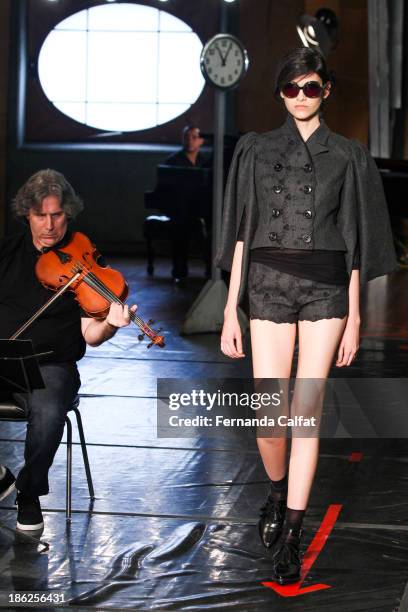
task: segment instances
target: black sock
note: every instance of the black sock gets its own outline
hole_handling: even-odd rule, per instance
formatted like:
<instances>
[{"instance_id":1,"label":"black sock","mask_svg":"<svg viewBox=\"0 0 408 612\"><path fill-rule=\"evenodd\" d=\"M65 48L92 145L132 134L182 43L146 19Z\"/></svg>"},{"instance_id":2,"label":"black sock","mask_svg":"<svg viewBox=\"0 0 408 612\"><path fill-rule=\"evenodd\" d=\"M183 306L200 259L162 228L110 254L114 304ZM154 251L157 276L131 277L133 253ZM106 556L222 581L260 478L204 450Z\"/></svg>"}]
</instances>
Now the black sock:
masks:
<instances>
[{"instance_id":1,"label":"black sock","mask_svg":"<svg viewBox=\"0 0 408 612\"><path fill-rule=\"evenodd\" d=\"M286 510L285 522L287 526L293 528L297 531L301 528L305 511L306 510L298 510L287 507Z\"/></svg>"},{"instance_id":2,"label":"black sock","mask_svg":"<svg viewBox=\"0 0 408 612\"><path fill-rule=\"evenodd\" d=\"M275 490L281 490L287 488L288 482L288 475L286 474L281 480L275 481L274 481L270 479L271 488Z\"/></svg>"},{"instance_id":3,"label":"black sock","mask_svg":"<svg viewBox=\"0 0 408 612\"><path fill-rule=\"evenodd\" d=\"M270 480L270 494L276 499L282 499L287 496L288 478L287 474L280 480L276 481Z\"/></svg>"}]
</instances>

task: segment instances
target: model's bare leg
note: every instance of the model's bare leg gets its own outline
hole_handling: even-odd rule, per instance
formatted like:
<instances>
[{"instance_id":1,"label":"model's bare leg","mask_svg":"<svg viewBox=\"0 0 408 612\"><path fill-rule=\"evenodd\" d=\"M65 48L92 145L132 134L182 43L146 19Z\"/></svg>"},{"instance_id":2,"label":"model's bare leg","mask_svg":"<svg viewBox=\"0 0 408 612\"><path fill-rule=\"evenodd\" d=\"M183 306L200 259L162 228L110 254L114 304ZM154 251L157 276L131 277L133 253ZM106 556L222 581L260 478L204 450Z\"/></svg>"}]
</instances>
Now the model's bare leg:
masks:
<instances>
[{"instance_id":1,"label":"model's bare leg","mask_svg":"<svg viewBox=\"0 0 408 612\"><path fill-rule=\"evenodd\" d=\"M253 369L254 379L273 378L289 379L293 358L296 335L296 323L276 323L264 320L251 320L250 323ZM274 481L281 480L285 475L287 470L286 461L286 437L257 437L257 443L265 469L269 478Z\"/></svg>"},{"instance_id":2,"label":"model's bare leg","mask_svg":"<svg viewBox=\"0 0 408 612\"><path fill-rule=\"evenodd\" d=\"M296 377L303 378L326 379L333 363L334 357L343 333L347 318L342 319L334 318L312 322L308 321L299 321L299 346L298 365ZM292 436L289 469L288 500L288 507L293 509L302 510L306 509L317 465L319 448L319 438L305 438Z\"/></svg>"},{"instance_id":3,"label":"model's bare leg","mask_svg":"<svg viewBox=\"0 0 408 612\"><path fill-rule=\"evenodd\" d=\"M271 321L251 320L251 337L253 364L256 392L276 392L273 388L277 382L284 391L282 397L285 403L279 407L279 413L289 414L289 408L288 389L296 336L296 323L286 323L278 324ZM271 481L266 502L260 509L260 519L258 523L258 530L262 543L267 549L271 549L279 538L286 511L287 483L287 433L286 429L281 433L278 427L266 430L258 426L257 431L257 442L265 470Z\"/></svg>"}]
</instances>

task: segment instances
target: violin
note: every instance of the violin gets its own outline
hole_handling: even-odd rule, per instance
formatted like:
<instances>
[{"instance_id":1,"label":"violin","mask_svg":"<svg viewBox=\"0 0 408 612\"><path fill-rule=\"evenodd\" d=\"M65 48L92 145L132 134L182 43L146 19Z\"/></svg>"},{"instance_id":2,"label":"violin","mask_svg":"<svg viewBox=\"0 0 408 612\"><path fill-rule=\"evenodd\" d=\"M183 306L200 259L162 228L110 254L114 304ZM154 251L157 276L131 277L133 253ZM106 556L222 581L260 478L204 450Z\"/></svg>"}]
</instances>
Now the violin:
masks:
<instances>
[{"instance_id":1,"label":"violin","mask_svg":"<svg viewBox=\"0 0 408 612\"><path fill-rule=\"evenodd\" d=\"M99 253L88 237L79 232L73 232L70 241L65 245L57 248L53 247L40 255L35 266L35 273L40 283L46 288L56 292L12 337L11 339L15 339L47 308L63 293L67 290L73 291L78 302L87 315L94 318L105 318L109 312L110 304L114 302L123 305L128 295L129 289L127 282L120 272L109 267L104 268L97 264ZM151 328L152 321L145 322L135 313L129 310L130 319L139 327L142 332L138 337L140 341L146 336L150 338L149 348L154 345L165 347L164 337Z\"/></svg>"}]
</instances>

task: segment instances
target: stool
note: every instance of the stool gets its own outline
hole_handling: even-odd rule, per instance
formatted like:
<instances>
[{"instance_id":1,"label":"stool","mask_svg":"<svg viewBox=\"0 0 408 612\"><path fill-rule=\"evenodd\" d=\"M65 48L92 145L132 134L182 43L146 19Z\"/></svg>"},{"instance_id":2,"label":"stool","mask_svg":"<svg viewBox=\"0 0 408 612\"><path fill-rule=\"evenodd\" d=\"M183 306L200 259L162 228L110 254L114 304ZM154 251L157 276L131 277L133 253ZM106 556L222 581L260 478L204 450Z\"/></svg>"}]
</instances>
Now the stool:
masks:
<instances>
[{"instance_id":1,"label":"stool","mask_svg":"<svg viewBox=\"0 0 408 612\"><path fill-rule=\"evenodd\" d=\"M86 475L89 493L91 500L95 499L94 489L93 485L82 422L81 416L78 408L79 404L79 397L77 396L69 410L75 413L83 459ZM72 478L72 423L67 413L65 420L67 428L67 455L66 478L66 520L70 522L71 518ZM27 421L27 417L24 410L10 399L6 401L0 401L0 421L7 421L16 422Z\"/></svg>"},{"instance_id":2,"label":"stool","mask_svg":"<svg viewBox=\"0 0 408 612\"><path fill-rule=\"evenodd\" d=\"M170 217L163 215L150 215L144 220L143 233L147 243L147 272L149 276L152 276L154 272L154 257L155 255L153 247L153 239L166 240L172 240L172 225Z\"/></svg>"},{"instance_id":3,"label":"stool","mask_svg":"<svg viewBox=\"0 0 408 612\"><path fill-rule=\"evenodd\" d=\"M165 215L150 215L144 220L143 232L147 245L147 272L150 277L154 272L154 260L155 254L153 244L153 240L164 240L171 241L173 248L173 272L176 264L175 257L175 249L179 245L179 241L184 238L179 236L174 232L177 225L174 219ZM205 219L201 217L192 217L185 225L183 229L185 233L184 239L188 241L189 237L201 246L201 253L206 265L206 276L211 275L211 240L208 234L207 225ZM177 264L183 267L187 265L187 247L186 252L182 262L177 260ZM179 228L178 233L181 233Z\"/></svg>"}]
</instances>

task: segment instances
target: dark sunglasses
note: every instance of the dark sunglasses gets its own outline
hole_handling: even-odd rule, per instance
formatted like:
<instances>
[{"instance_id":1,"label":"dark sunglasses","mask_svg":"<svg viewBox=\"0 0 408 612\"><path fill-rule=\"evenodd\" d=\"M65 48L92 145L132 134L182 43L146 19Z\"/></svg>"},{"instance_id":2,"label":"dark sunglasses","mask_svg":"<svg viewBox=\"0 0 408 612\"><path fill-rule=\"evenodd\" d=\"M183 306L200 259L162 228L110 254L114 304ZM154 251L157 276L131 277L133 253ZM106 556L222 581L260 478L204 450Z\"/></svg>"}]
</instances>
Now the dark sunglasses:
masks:
<instances>
[{"instance_id":1,"label":"dark sunglasses","mask_svg":"<svg viewBox=\"0 0 408 612\"><path fill-rule=\"evenodd\" d=\"M300 90L303 90L304 95L309 98L316 98L321 96L324 89L317 81L310 81L305 84L301 86L294 82L290 82L284 85L281 91L285 97L290 98L296 98L298 95Z\"/></svg>"}]
</instances>

